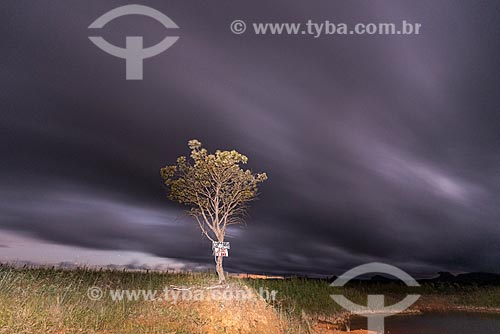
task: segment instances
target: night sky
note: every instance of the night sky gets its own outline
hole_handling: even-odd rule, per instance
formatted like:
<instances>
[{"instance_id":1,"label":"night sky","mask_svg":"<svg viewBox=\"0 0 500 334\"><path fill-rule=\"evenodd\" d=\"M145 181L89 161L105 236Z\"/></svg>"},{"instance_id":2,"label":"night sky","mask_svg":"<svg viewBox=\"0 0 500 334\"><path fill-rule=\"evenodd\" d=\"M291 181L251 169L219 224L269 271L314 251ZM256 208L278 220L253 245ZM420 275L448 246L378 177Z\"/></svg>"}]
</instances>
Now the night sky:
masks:
<instances>
[{"instance_id":1,"label":"night sky","mask_svg":"<svg viewBox=\"0 0 500 334\"><path fill-rule=\"evenodd\" d=\"M147 46L156 44L168 34L180 36L179 41L164 53L144 61L144 81L125 81L125 61L105 53L90 42L88 25L104 13L129 1L28 1L9 0L0 2L1 55L0 61L0 261L67 262L105 265L109 264L162 265L192 269L212 267L211 246L180 206L168 201L158 170L188 152L187 141L196 137L209 149L236 149L249 157L251 170L268 173L269 179L262 185L260 199L252 205L245 227L231 229L227 240L231 242L230 257L224 261L228 271L321 274L337 273L366 262L381 261L421 274L443 271L500 271L500 2L492 1L137 1L167 14L181 29L167 29L151 18L134 15L116 19L96 33L114 44L124 46L125 36L143 36ZM418 22L423 25L419 36L257 36L250 33L233 35L228 27L235 18L251 22L304 22L308 20L344 22Z\"/></svg>"}]
</instances>

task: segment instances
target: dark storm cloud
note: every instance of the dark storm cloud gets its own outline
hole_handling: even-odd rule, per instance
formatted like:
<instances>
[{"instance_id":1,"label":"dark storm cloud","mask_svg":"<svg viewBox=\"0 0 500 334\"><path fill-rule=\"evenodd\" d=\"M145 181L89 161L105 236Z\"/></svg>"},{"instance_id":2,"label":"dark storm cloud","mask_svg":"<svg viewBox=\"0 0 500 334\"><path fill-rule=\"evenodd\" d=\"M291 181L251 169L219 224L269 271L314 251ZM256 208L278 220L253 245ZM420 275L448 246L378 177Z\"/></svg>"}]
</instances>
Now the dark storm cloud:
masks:
<instances>
[{"instance_id":1,"label":"dark storm cloud","mask_svg":"<svg viewBox=\"0 0 500 334\"><path fill-rule=\"evenodd\" d=\"M3 1L0 24L3 34L0 70L2 74L0 132L2 162L0 166L0 227L62 244L99 249L132 250L210 265L209 245L179 208L166 201L157 170L186 152L186 140L197 137L211 149L237 148L249 156L252 169L268 172L269 180L262 188L261 200L253 204L248 227L230 231L231 258L226 261L228 269L244 271L331 273L369 261L384 261L418 272L449 270L480 270L499 271L500 235L498 202L500 198L498 88L500 83L497 3L485 2L424 1L330 2L234 3L216 6L206 2L144 2L170 16L180 26L178 43L166 52L144 62L144 81L124 81L124 61L105 54L89 42L87 26L99 15L125 2L88 2L79 4L56 1L31 3ZM308 20L346 22L422 22L421 36L304 37L232 35L227 27L235 18L262 22L303 22ZM130 16L108 25L102 34L113 43L122 44L126 35L144 35L147 44L154 44L166 34L163 27L148 19Z\"/></svg>"}]
</instances>

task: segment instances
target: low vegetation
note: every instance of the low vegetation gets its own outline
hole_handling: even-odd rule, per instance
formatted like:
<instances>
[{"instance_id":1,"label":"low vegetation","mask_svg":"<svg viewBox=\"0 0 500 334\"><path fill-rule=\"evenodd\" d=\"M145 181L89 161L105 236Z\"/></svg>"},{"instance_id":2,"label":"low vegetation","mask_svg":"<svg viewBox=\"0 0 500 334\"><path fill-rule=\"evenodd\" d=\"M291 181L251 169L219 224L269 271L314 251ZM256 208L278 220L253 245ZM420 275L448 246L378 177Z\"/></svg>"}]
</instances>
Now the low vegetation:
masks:
<instances>
[{"instance_id":1,"label":"low vegetation","mask_svg":"<svg viewBox=\"0 0 500 334\"><path fill-rule=\"evenodd\" d=\"M386 296L386 304L390 305L399 301L409 293L422 295L420 299L411 310L416 311L435 311L460 310L500 312L500 286L461 285L446 283L425 283L419 288L409 288L403 285L395 283L359 283L349 284L343 288L331 287L329 282L325 280L315 280L295 278L280 280L246 280L246 284L257 289L264 287L278 291L277 298L273 303L275 307L283 312L294 315L306 316L313 321L317 319L333 319L343 314L344 310L329 297L332 294L342 294L352 301L361 305L366 305L368 294L381 294Z\"/></svg>"},{"instance_id":2,"label":"low vegetation","mask_svg":"<svg viewBox=\"0 0 500 334\"><path fill-rule=\"evenodd\" d=\"M169 273L79 269L75 270L15 268L0 266L0 333L100 333L104 334L145 333L184 333L188 334L205 333L234 333L237 326L240 333L279 333L286 327L279 315L263 299L225 301L209 300L161 300L164 288L181 293L189 290L193 293L219 288L215 285L218 279L214 273ZM108 291L136 291L140 290L158 292L159 299L153 301L141 295L137 298L118 300L113 301ZM220 289L224 291L243 289L252 290L242 285L240 280L232 280ZM95 292L94 287L98 287L103 293L101 299ZM89 298L89 291L94 291L93 298Z\"/></svg>"},{"instance_id":3,"label":"low vegetation","mask_svg":"<svg viewBox=\"0 0 500 334\"><path fill-rule=\"evenodd\" d=\"M342 319L343 310L328 297L333 293L340 293L360 304L366 302L366 294L379 292L388 296L388 304L397 301L408 292L407 288L396 284L360 284L339 290L332 289L326 281L301 279L271 280L230 278L225 286L217 286L218 276L214 273L170 273L80 269L68 270L49 268L16 268L0 265L0 333L97 333L101 334L144 333L182 334L211 333L306 333L320 321ZM416 308L431 305L436 309L457 307L500 308L500 287L465 286L426 284L418 290L423 296ZM163 291L166 287L172 291L194 293L219 289L221 292L250 291L255 298L247 300L162 300L145 300L144 296L130 299L114 300L107 293L118 290L138 290ZM257 297L259 291L277 291L275 300ZM89 298L89 290L97 286L103 293L102 298Z\"/></svg>"}]
</instances>

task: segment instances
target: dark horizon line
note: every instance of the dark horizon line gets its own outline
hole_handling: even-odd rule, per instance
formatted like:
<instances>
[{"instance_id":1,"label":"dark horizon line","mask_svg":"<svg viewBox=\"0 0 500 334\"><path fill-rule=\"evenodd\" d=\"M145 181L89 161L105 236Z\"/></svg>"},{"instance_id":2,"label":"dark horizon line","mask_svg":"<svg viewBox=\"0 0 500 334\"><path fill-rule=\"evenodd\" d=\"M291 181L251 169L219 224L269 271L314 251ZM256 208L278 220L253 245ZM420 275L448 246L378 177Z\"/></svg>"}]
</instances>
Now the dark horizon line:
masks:
<instances>
[{"instance_id":1,"label":"dark horizon line","mask_svg":"<svg viewBox=\"0 0 500 334\"><path fill-rule=\"evenodd\" d=\"M149 266L144 264L140 265L132 263L121 265L112 264L102 265L94 265L69 262L47 263L39 263L31 261L7 261L5 262L0 262L0 267L10 267L18 269L24 268L29 269L85 270L121 270L130 272L137 271L172 273L180 272L189 273L202 273L215 272L215 268L211 268L200 265L198 267L175 269L177 268L169 268L169 265L161 265ZM475 280L492 281L500 285L500 273L490 272L467 272L453 273L446 270L414 277L421 282L468 282L473 283L475 277ZM316 274L296 272L260 272L226 271L231 275L239 275L258 276L276 278L281 277L286 279L293 278L315 279L332 281L339 277L335 274ZM373 275L365 275L361 278L353 279L354 282L358 281L395 282L399 280L390 276L378 273L373 273Z\"/></svg>"}]
</instances>

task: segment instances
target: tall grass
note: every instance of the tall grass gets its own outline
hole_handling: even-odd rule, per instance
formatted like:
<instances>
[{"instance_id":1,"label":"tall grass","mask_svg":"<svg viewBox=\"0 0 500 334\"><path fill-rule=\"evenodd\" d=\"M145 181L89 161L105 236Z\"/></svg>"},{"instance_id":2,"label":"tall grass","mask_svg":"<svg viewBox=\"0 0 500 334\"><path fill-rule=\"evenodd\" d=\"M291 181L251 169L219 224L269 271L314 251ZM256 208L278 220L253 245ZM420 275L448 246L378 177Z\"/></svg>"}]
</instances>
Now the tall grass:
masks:
<instances>
[{"instance_id":1,"label":"tall grass","mask_svg":"<svg viewBox=\"0 0 500 334\"><path fill-rule=\"evenodd\" d=\"M105 297L99 300L93 300L88 297L89 287L100 287L103 291L116 290L143 290L162 291L165 287L174 286L205 287L216 284L218 278L212 273L179 273L137 272L113 270L92 270L84 268L76 270L66 270L51 268L16 268L0 265L0 333L46 334L87 333L105 334L148 333L202 333L201 328L207 324L207 312L191 303L172 304L167 302L159 303L146 301L142 299L117 301ZM461 286L449 284L425 284L419 288L410 288L396 284L349 284L344 288L332 288L327 281L294 278L285 280L231 279L230 284L253 287L258 292L260 287L268 291L275 290L277 299L267 301L276 310L280 320L294 326L284 331L306 333L311 319L340 317L345 311L330 298L330 294L342 294L356 303L366 305L367 294L382 294L386 296L386 303L391 304L401 300L407 293L417 293L423 295L417 307L429 305L444 309L456 306L500 308L500 287ZM245 310L247 319L254 316Z\"/></svg>"},{"instance_id":2,"label":"tall grass","mask_svg":"<svg viewBox=\"0 0 500 334\"><path fill-rule=\"evenodd\" d=\"M270 280L246 279L244 283L257 289L261 287L278 291L277 298L272 304L276 307L287 313L298 315L306 314L312 316L333 316L341 314L345 311L331 299L330 294L340 294L361 305L366 305L368 294L380 294L385 296L386 306L398 302L408 294L420 294L422 297L415 307L430 309L434 308L442 310L451 309L455 307L471 308L475 307L500 308L500 287L471 285L466 286L444 283L427 283L419 287L411 288L395 283L365 283L349 284L342 288L332 287L327 281L319 280L310 280L298 278L293 278L282 280Z\"/></svg>"},{"instance_id":3,"label":"tall grass","mask_svg":"<svg viewBox=\"0 0 500 334\"><path fill-rule=\"evenodd\" d=\"M94 270L84 269L72 270L16 268L0 266L0 333L127 333L190 333L191 324L199 317L194 310L188 310L170 305L162 306L143 300L129 300L117 302L108 297L92 301L87 295L88 289L95 286L105 291L111 289L142 289L161 290L170 285L206 285L216 281L214 274L200 273L179 273L134 272L110 270Z\"/></svg>"}]
</instances>

